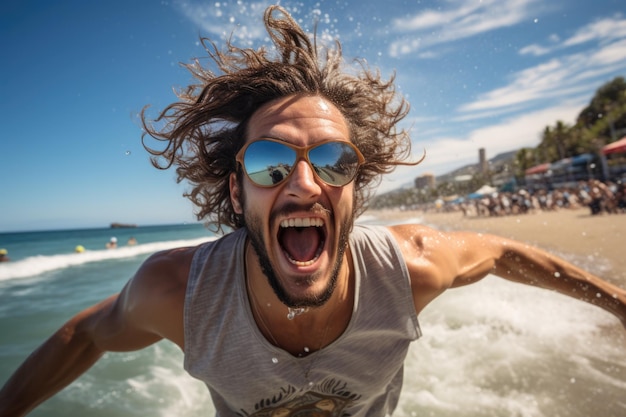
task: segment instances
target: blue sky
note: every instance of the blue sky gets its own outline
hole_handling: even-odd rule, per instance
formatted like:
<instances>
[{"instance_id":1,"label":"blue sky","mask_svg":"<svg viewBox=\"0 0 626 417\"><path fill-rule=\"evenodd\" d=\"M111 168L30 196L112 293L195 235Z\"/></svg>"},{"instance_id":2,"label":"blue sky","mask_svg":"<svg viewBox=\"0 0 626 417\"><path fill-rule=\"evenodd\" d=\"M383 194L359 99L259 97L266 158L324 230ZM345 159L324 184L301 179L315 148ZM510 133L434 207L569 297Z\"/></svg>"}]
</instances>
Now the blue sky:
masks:
<instances>
[{"instance_id":1,"label":"blue sky","mask_svg":"<svg viewBox=\"0 0 626 417\"><path fill-rule=\"evenodd\" d=\"M257 46L267 41L261 21L263 10L272 2L132 1L113 0L105 2L68 1L52 2L26 0L3 3L0 7L0 37L2 44L0 119L1 124L0 173L4 190L0 198L0 232L108 226L109 222L130 222L142 225L194 221L193 208L182 196L186 184L176 184L174 170L160 171L152 167L142 146L138 113L148 104L152 115L176 99L173 89L187 86L192 78L179 64L205 55L198 41L201 34L220 42L231 33L238 45ZM560 120L571 124L599 87L617 76L626 76L626 12L622 0L541 0L423 1L338 0L313 2L281 2L307 30L312 30L315 20L324 39L340 39L346 58L362 57L388 77L395 71L399 88L413 106L404 126L411 129L415 155L426 149L428 159L418 167L398 169L381 183L380 192L396 188L425 173L442 174L477 160L478 148L485 148L488 157L526 146L535 146L544 127Z\"/></svg>"}]
</instances>

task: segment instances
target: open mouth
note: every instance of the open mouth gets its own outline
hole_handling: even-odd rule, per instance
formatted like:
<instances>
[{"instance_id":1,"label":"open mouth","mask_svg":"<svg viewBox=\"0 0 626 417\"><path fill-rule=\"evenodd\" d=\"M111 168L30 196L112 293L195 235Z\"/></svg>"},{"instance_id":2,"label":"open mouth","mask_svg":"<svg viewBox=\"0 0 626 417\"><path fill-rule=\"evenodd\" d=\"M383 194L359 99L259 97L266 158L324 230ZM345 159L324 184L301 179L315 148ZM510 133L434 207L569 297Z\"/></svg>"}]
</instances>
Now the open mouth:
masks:
<instances>
[{"instance_id":1,"label":"open mouth","mask_svg":"<svg viewBox=\"0 0 626 417\"><path fill-rule=\"evenodd\" d=\"M322 252L325 241L325 234L324 221L319 218L312 217L308 218L294 218L283 220L280 224L278 235L278 241L287 259L294 265L302 267L312 265L319 257Z\"/></svg>"}]
</instances>

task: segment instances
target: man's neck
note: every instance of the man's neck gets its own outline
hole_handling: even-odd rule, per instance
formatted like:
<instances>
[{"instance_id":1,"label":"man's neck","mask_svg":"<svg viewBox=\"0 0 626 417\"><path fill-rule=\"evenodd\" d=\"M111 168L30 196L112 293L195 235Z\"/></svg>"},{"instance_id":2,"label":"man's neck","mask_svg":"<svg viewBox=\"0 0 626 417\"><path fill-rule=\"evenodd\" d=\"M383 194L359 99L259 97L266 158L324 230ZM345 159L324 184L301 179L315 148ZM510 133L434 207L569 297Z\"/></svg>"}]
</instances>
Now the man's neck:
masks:
<instances>
[{"instance_id":1,"label":"man's neck","mask_svg":"<svg viewBox=\"0 0 626 417\"><path fill-rule=\"evenodd\" d=\"M269 342L287 351L295 356L305 356L326 346L339 337L347 326L351 317L354 298L354 277L349 250L344 255L344 260L338 274L336 287L328 301L320 307L311 307L305 312L289 319L289 308L279 300L270 285L260 266L256 255L250 244L246 256L246 264L248 297L254 317L259 329Z\"/></svg>"}]
</instances>

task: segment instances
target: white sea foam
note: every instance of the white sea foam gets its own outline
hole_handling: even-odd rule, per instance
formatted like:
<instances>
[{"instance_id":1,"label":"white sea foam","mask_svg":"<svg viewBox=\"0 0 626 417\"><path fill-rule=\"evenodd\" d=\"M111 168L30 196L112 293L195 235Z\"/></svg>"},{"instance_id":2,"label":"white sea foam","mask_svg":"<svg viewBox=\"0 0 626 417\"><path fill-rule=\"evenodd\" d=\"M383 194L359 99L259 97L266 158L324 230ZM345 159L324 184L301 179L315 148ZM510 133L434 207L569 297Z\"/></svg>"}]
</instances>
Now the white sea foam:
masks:
<instances>
[{"instance_id":1,"label":"white sea foam","mask_svg":"<svg viewBox=\"0 0 626 417\"><path fill-rule=\"evenodd\" d=\"M141 351L121 353L108 353L86 374L72 384L59 395L58 402L66 404L80 403L92 413L94 409L105 410L113 415L178 416L215 416L215 411L206 387L203 383L191 377L182 367L183 354L176 346L168 342L161 342ZM61 403L56 408L64 408Z\"/></svg>"},{"instance_id":2,"label":"white sea foam","mask_svg":"<svg viewBox=\"0 0 626 417\"><path fill-rule=\"evenodd\" d=\"M472 416L548 416L555 415L582 416L593 415L592 409L609 411L601 415L610 415L626 408L606 399L626 390L626 340L617 319L600 309L555 293L508 282L492 276L473 286L449 291L430 305L420 317L425 336L412 346L406 362L405 383L399 415Z\"/></svg>"},{"instance_id":3,"label":"white sea foam","mask_svg":"<svg viewBox=\"0 0 626 417\"><path fill-rule=\"evenodd\" d=\"M150 243L133 246L127 246L114 249L92 250L88 250L82 253L76 253L52 255L48 256L33 256L12 262L0 264L0 281L11 279L29 277L35 276L46 272L89 263L117 259L129 258L156 252L177 247L190 246L197 245L204 242L215 239L215 237L203 238L185 240L174 240Z\"/></svg>"}]
</instances>

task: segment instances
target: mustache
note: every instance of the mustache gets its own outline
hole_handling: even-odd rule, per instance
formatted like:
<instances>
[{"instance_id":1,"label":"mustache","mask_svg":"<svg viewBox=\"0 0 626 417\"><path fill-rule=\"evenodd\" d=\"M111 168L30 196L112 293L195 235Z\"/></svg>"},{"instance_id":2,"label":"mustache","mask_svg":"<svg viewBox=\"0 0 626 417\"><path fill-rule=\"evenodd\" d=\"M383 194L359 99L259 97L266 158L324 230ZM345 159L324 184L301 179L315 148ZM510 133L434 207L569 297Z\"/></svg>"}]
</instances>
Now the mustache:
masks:
<instances>
[{"instance_id":1,"label":"mustache","mask_svg":"<svg viewBox=\"0 0 626 417\"><path fill-rule=\"evenodd\" d=\"M311 214L323 215L327 215L330 217L332 214L331 210L327 208L321 203L317 202L311 205L305 205L292 202L283 205L272 210L270 214L270 222L275 221L277 217L282 216L288 216L292 214L297 213L307 212Z\"/></svg>"}]
</instances>

